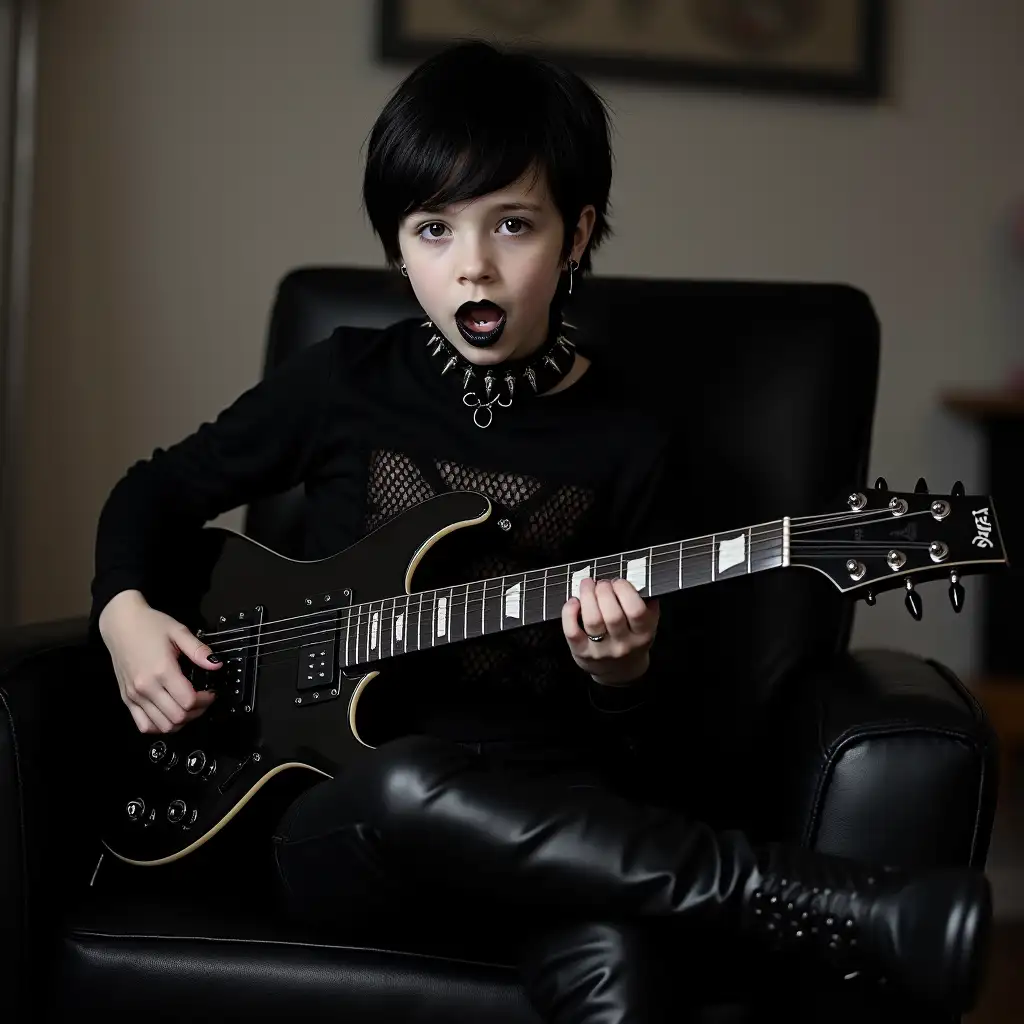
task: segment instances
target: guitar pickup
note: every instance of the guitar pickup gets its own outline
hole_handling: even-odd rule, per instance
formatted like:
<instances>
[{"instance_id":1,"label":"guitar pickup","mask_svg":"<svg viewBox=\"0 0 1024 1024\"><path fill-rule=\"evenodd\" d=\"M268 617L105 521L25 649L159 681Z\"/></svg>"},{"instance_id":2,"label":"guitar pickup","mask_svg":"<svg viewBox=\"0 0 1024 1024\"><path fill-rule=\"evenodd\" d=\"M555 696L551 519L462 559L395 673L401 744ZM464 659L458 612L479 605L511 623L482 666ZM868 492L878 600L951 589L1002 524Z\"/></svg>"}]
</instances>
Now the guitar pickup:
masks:
<instances>
[{"instance_id":1,"label":"guitar pickup","mask_svg":"<svg viewBox=\"0 0 1024 1024\"><path fill-rule=\"evenodd\" d=\"M336 643L333 635L324 640L301 647L300 652L297 688L300 692L334 687L335 681L335 659Z\"/></svg>"},{"instance_id":2,"label":"guitar pickup","mask_svg":"<svg viewBox=\"0 0 1024 1024\"><path fill-rule=\"evenodd\" d=\"M212 646L222 659L222 668L215 670L205 670L189 662L189 670L186 674L197 690L213 690L218 696L211 710L218 714L250 714L255 704L257 675L256 664L261 635L264 609L261 605L253 609L219 617L215 628L197 633L201 640L208 635Z\"/></svg>"}]
</instances>

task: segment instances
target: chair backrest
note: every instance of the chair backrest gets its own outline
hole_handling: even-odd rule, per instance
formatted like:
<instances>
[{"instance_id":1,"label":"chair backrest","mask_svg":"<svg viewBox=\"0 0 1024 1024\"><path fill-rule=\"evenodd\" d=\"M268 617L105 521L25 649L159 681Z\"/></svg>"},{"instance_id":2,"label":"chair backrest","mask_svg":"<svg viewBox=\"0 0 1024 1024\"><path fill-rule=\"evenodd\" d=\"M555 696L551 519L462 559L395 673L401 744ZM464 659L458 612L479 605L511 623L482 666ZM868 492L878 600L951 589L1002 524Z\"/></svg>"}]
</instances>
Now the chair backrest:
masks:
<instances>
[{"instance_id":1,"label":"chair backrest","mask_svg":"<svg viewBox=\"0 0 1024 1024\"><path fill-rule=\"evenodd\" d=\"M876 394L880 328L868 297L846 285L593 277L578 284L565 317L620 364L622 386L646 395L676 437L668 500L678 504L679 533L665 542L792 515L821 513L865 483ZM684 684L704 722L735 718L739 705L754 712L796 665L831 656L848 643L853 611L817 572L794 569L689 590L673 605L673 639L685 656L684 676L701 675L701 686ZM382 326L421 312L406 281L393 271L315 266L292 271L280 283L272 312L266 355L267 368L328 334L337 326ZM299 554L302 534L301 491L262 500L249 508L245 531L267 546L292 556Z\"/></svg>"}]
</instances>

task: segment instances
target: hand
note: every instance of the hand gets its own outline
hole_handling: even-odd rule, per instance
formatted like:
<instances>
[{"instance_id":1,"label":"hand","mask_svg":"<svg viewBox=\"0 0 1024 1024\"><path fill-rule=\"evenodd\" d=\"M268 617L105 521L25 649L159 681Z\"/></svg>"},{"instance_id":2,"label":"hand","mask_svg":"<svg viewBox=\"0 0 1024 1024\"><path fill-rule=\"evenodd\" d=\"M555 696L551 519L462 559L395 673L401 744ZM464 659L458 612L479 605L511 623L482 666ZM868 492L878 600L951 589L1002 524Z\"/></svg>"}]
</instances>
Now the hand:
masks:
<instances>
[{"instance_id":1,"label":"hand","mask_svg":"<svg viewBox=\"0 0 1024 1024\"><path fill-rule=\"evenodd\" d=\"M209 691L196 691L179 667L178 658L182 653L200 667L209 670L221 668L220 662L211 660L211 649L173 618L152 608L138 590L128 590L117 594L104 608L99 619L99 631L110 654L122 698L141 733L169 733L178 731L184 724L200 716L213 701L216 695Z\"/></svg>"},{"instance_id":2,"label":"hand","mask_svg":"<svg viewBox=\"0 0 1024 1024\"><path fill-rule=\"evenodd\" d=\"M623 579L594 581L588 578L581 581L579 598L570 598L562 608L563 630L576 664L590 675L596 682L608 685L625 685L638 679L649 667L649 652L655 638L661 610L656 598L645 601L631 583ZM597 641L589 639L588 635L603 638Z\"/></svg>"}]
</instances>

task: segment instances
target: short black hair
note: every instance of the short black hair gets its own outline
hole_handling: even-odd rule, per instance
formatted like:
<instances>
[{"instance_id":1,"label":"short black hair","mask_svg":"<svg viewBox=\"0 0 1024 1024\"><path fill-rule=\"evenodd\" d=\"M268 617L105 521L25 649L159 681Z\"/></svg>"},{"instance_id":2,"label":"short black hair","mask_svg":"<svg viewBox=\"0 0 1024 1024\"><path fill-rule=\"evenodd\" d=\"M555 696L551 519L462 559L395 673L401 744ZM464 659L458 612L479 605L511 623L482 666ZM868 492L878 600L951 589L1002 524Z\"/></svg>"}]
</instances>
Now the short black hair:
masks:
<instances>
[{"instance_id":1,"label":"short black hair","mask_svg":"<svg viewBox=\"0 0 1024 1024\"><path fill-rule=\"evenodd\" d=\"M369 135L362 204L392 266L401 262L398 235L399 223L415 209L435 209L485 195L510 185L532 168L543 173L566 228L563 257L568 257L579 214L588 203L595 207L596 217L590 242L580 261L581 272L590 269L590 254L610 232L607 218L612 169L609 114L604 100L574 72L525 52L503 51L484 41L474 40L454 44L425 60L399 85L379 115Z\"/></svg>"}]
</instances>

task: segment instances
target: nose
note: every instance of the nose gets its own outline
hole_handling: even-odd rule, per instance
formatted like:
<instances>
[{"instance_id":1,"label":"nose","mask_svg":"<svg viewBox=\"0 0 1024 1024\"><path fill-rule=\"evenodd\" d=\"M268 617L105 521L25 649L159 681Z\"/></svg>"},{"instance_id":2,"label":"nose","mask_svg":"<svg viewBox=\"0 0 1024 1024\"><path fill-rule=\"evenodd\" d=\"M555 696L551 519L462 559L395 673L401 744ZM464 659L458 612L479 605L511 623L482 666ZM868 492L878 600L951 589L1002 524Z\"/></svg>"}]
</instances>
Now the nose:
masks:
<instances>
[{"instance_id":1,"label":"nose","mask_svg":"<svg viewBox=\"0 0 1024 1024\"><path fill-rule=\"evenodd\" d=\"M463 241L459 249L457 268L460 283L473 284L491 282L495 277L495 268L489 248L486 242L470 233Z\"/></svg>"}]
</instances>

